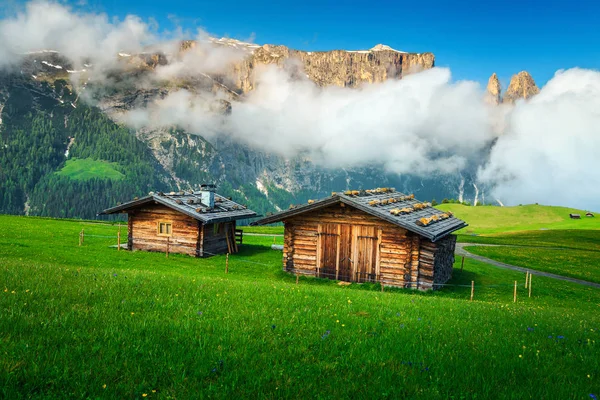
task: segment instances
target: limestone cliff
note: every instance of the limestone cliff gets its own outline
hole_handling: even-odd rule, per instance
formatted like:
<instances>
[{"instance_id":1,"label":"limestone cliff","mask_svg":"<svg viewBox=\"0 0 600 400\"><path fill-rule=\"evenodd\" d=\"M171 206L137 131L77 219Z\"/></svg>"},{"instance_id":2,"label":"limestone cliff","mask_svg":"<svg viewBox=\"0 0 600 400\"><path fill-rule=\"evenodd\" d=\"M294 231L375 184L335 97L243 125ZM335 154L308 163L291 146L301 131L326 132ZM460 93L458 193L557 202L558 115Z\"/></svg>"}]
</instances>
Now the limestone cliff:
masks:
<instances>
[{"instance_id":1,"label":"limestone cliff","mask_svg":"<svg viewBox=\"0 0 600 400\"><path fill-rule=\"evenodd\" d=\"M527 99L539 93L539 89L536 85L535 82L529 73L525 71L522 71L517 74L512 76L510 83L502 100L507 103L514 104L519 99Z\"/></svg>"},{"instance_id":2,"label":"limestone cliff","mask_svg":"<svg viewBox=\"0 0 600 400\"><path fill-rule=\"evenodd\" d=\"M493 73L491 77L489 78L486 91L485 101L490 104L497 105L502 102L501 93L501 86L498 78L496 73Z\"/></svg>"},{"instance_id":3,"label":"limestone cliff","mask_svg":"<svg viewBox=\"0 0 600 400\"><path fill-rule=\"evenodd\" d=\"M293 64L294 60L298 61L307 78L322 86L334 85L344 87L356 87L364 83L382 82L392 78L400 78L409 73L434 67L435 58L432 53L407 53L398 51L384 45L378 45L369 50L354 51L338 50L322 52L311 52L294 50L284 46L265 45L255 49L244 61L233 66L232 76L234 80L235 89L246 93L255 87L254 72L258 65L274 64L281 67L288 65L297 66Z\"/></svg>"}]
</instances>

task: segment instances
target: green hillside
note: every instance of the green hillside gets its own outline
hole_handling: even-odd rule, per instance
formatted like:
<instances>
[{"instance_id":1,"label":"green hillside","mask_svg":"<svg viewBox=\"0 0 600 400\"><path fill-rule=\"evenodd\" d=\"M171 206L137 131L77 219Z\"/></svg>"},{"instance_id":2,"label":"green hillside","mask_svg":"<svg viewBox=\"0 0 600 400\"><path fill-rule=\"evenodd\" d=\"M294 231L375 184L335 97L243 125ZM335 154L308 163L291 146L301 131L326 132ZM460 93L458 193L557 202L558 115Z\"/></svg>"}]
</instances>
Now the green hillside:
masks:
<instances>
[{"instance_id":1,"label":"green hillside","mask_svg":"<svg viewBox=\"0 0 600 400\"><path fill-rule=\"evenodd\" d=\"M117 163L111 163L106 161L96 160L90 158L82 159L73 158L68 160L63 168L55 174L68 177L75 180L83 181L95 178L102 179L121 180L126 176L118 170L119 167Z\"/></svg>"},{"instance_id":2,"label":"green hillside","mask_svg":"<svg viewBox=\"0 0 600 400\"><path fill-rule=\"evenodd\" d=\"M269 249L274 238L245 236L241 253L229 257L229 274L224 274L225 256L201 259L171 254L119 251L108 246L116 244L117 225L0 215L0 306L2 313L0 320L0 398L255 398L507 398L584 398L600 394L600 290L534 276L532 298L523 287L524 274L499 269L467 259L461 273L459 260L450 286L434 293L387 289L383 294L377 284L355 284L344 288L331 281L302 277L296 286L294 277L281 271L281 252ZM513 303L513 281L519 281L517 304ZM471 280L475 282L475 301L469 301ZM78 247L78 234L85 229L85 243Z\"/></svg>"},{"instance_id":3,"label":"green hillside","mask_svg":"<svg viewBox=\"0 0 600 400\"><path fill-rule=\"evenodd\" d=\"M435 207L445 211L452 211L455 216L464 220L468 223L468 227L458 232L460 234L489 234L494 233L544 229L590 229L595 230L600 229L600 213L595 217L585 217L586 211L563 207L536 205L528 205L508 207L488 206L475 207L456 204L441 204ZM569 213L581 214L582 219L578 220L570 219Z\"/></svg>"}]
</instances>

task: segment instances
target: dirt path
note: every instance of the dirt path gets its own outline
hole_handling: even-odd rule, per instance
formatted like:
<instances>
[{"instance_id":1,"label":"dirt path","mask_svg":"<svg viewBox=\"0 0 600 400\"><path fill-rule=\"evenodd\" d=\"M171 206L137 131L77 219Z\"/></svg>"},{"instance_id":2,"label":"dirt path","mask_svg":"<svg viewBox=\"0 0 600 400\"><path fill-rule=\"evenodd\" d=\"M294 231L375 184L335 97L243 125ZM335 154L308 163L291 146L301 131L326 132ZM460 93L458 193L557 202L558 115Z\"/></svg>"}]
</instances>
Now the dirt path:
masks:
<instances>
[{"instance_id":1,"label":"dirt path","mask_svg":"<svg viewBox=\"0 0 600 400\"><path fill-rule=\"evenodd\" d=\"M534 270L504 263L478 255L473 254L465 250L464 247L473 246L488 246L501 247L505 245L490 245L478 243L456 243L456 255L466 257L498 267L508 269L525 273L525 272L529 272L534 275L542 276L592 287L600 289L600 284L583 280L567 277L560 275ZM504 246L507 247L516 247L514 246Z\"/></svg>"}]
</instances>

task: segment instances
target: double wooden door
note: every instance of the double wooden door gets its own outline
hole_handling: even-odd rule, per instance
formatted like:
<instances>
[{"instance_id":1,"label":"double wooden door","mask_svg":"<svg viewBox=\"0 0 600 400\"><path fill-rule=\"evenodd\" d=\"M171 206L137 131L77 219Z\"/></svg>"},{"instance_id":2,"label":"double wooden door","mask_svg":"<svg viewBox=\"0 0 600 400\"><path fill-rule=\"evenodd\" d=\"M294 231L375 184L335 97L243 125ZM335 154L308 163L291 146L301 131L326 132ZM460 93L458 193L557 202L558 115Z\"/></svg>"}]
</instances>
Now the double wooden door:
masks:
<instances>
[{"instance_id":1,"label":"double wooden door","mask_svg":"<svg viewBox=\"0 0 600 400\"><path fill-rule=\"evenodd\" d=\"M327 223L319 225L317 247L317 262L318 276L337 280L363 282L378 280L379 239L381 235L381 230L374 226L369 226Z\"/></svg>"}]
</instances>

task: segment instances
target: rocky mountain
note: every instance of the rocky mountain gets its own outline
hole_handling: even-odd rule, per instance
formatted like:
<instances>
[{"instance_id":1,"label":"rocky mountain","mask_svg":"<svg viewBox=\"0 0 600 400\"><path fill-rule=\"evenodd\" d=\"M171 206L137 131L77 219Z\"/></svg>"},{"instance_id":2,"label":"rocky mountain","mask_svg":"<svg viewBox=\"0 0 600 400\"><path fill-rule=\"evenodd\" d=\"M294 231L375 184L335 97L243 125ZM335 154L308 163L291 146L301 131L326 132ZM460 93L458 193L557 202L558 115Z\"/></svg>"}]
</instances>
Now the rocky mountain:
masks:
<instances>
[{"instance_id":1,"label":"rocky mountain","mask_svg":"<svg viewBox=\"0 0 600 400\"><path fill-rule=\"evenodd\" d=\"M501 91L501 85L496 73L493 73L491 77L489 78L486 90L486 94L485 101L490 104L497 105L502 102Z\"/></svg>"},{"instance_id":2,"label":"rocky mountain","mask_svg":"<svg viewBox=\"0 0 600 400\"><path fill-rule=\"evenodd\" d=\"M506 103L513 104L518 99L527 99L539 93L539 90L530 74L526 71L522 71L517 74L512 76L510 83L504 95L503 101Z\"/></svg>"},{"instance_id":3,"label":"rocky mountain","mask_svg":"<svg viewBox=\"0 0 600 400\"><path fill-rule=\"evenodd\" d=\"M232 102L243 101L243 96L256 87L256 70L268 64L294 72L298 79L309 79L322 86L356 87L393 78L398 79L407 74L434 67L435 57L430 53L405 53L380 44L369 50L314 52L298 51L282 46L250 44L230 39L210 39L210 45L233 50L242 55L232 62L227 73L210 72L148 84L147 76L157 69L176 65L178 61L190 55L195 47L207 45L193 41L182 42L175 53L152 51L140 54L118 54L119 69L104 71L101 85L90 72L95 66L86 64L78 69L56 52L42 51L28 55L18 70L0 72L0 171L0 212L21 213L67 217L92 217L103 208L151 190L180 190L194 188L205 182L216 182L220 193L235 197L260 213L286 208L291 204L329 195L331 191L392 185L403 192L413 192L423 199L458 198L462 201L469 196L470 180L476 171L465 171L456 176L432 175L425 179L410 175L389 174L377 167L328 169L319 167L302 156L287 159L254 149L223 136L212 140L175 128L129 130L119 123L119 116L125 112L164 97L176 90L184 88L195 93L219 93L218 102L209 104L212 112L230 113ZM77 162L83 158L96 160L99 167L113 169L118 173L81 178L85 175L66 172L85 164ZM42 156L27 151L48 142L52 157L41 163ZM500 88L496 77L492 84L498 100ZM36 172L32 174L26 171L37 163ZM50 192L58 192L57 197L45 197ZM39 138L29 135L33 128Z\"/></svg>"}]
</instances>

